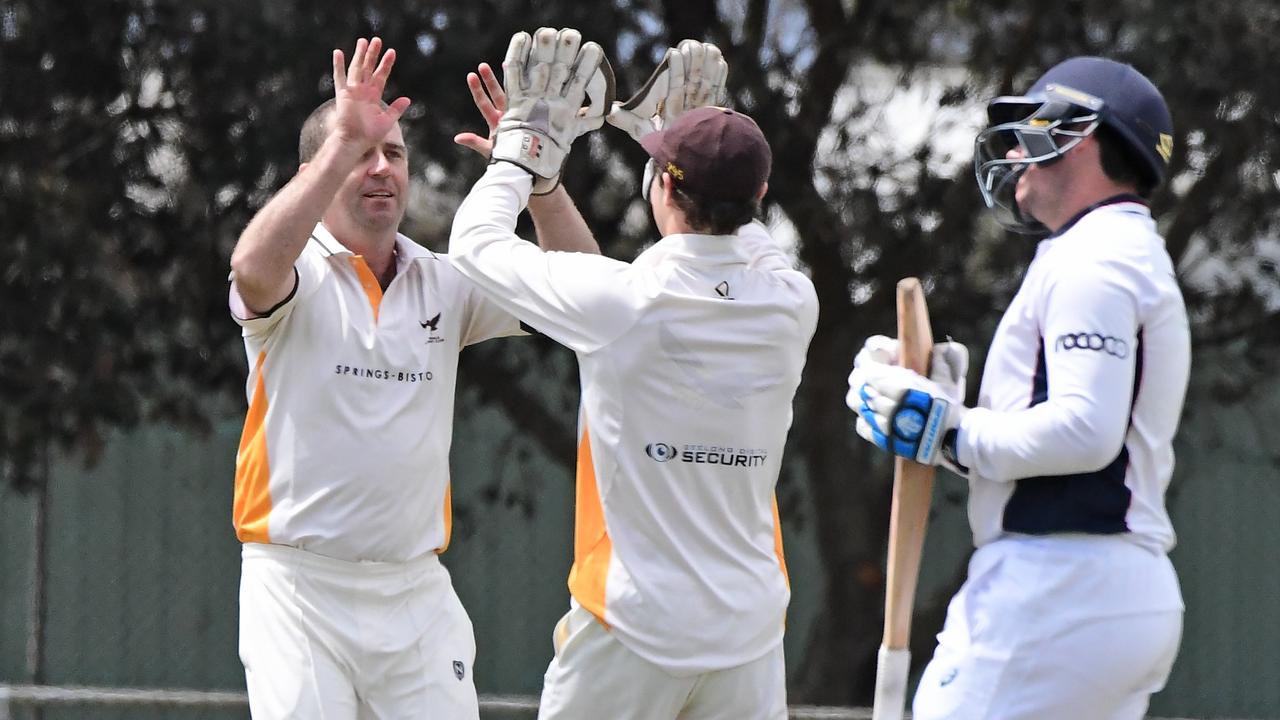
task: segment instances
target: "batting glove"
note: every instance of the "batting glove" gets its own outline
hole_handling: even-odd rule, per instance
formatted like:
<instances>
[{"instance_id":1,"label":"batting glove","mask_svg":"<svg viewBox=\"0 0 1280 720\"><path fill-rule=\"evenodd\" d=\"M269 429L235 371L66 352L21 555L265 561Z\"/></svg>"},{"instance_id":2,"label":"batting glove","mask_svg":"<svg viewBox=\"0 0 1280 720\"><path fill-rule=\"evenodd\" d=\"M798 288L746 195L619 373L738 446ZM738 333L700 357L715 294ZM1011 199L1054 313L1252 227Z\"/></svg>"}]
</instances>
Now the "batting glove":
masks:
<instances>
[{"instance_id":1,"label":"batting glove","mask_svg":"<svg viewBox=\"0 0 1280 720\"><path fill-rule=\"evenodd\" d=\"M929 367L929 379L940 385L946 392L946 397L958 404L963 403L966 393L966 380L969 358L967 347L960 343L949 340L933 345ZM856 409L855 395L865 381L863 369L873 364L886 365L899 365L899 344L897 340L880 334L869 337L855 357L853 372L849 376L850 394L847 401L851 408Z\"/></svg>"},{"instance_id":2,"label":"batting glove","mask_svg":"<svg viewBox=\"0 0 1280 720\"><path fill-rule=\"evenodd\" d=\"M612 110L606 118L609 123L625 131L638 141L644 136L667 126L683 113L691 109L724 103L728 67L719 49L714 44L685 39L675 48L668 50L660 63L639 91L624 102L614 102Z\"/></svg>"},{"instance_id":3,"label":"batting glove","mask_svg":"<svg viewBox=\"0 0 1280 720\"><path fill-rule=\"evenodd\" d=\"M938 384L908 369L890 365L878 365L865 369L865 380L856 392L856 405L853 391L846 400L859 416L856 427L859 435L875 445L896 455L927 465L937 465L943 462L942 449L948 431L958 428L966 410L964 406L948 398L947 391Z\"/></svg>"},{"instance_id":4,"label":"batting glove","mask_svg":"<svg viewBox=\"0 0 1280 720\"><path fill-rule=\"evenodd\" d=\"M498 124L490 162L508 161L528 171L534 176L533 194L547 194L557 187L572 142L581 135L601 127L614 98L614 76L602 49L594 42L581 43L581 34L572 28L558 30L543 27L531 36L525 32L513 34L503 66L507 107Z\"/></svg>"},{"instance_id":5,"label":"batting glove","mask_svg":"<svg viewBox=\"0 0 1280 720\"><path fill-rule=\"evenodd\" d=\"M933 346L931 355L929 379L940 385L947 393L947 397L958 405L963 404L966 394L966 380L969 361L969 353L966 345L949 340Z\"/></svg>"}]
</instances>

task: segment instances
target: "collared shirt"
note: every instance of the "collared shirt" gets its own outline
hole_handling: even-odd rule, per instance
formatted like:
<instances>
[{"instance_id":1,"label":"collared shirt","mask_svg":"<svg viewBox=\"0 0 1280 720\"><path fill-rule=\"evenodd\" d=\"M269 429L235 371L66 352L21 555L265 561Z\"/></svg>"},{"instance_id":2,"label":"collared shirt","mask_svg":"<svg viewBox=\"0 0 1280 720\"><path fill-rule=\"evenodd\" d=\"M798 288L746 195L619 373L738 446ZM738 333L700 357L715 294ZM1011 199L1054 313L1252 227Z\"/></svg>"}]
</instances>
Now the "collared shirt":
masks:
<instances>
[{"instance_id":1,"label":"collared shirt","mask_svg":"<svg viewBox=\"0 0 1280 720\"><path fill-rule=\"evenodd\" d=\"M249 407L236 463L234 525L240 541L288 545L335 558L354 561L405 561L448 546L451 525L448 463L458 356L461 347L493 337L519 333L518 321L483 298L453 267L448 256L431 253L400 234L396 240L396 274L385 293L362 257L353 254L319 224L295 264L296 287L288 299L264 318L248 313L233 286L230 301L233 318L241 325L250 369L246 389Z\"/></svg>"},{"instance_id":2,"label":"collared shirt","mask_svg":"<svg viewBox=\"0 0 1280 720\"><path fill-rule=\"evenodd\" d=\"M1146 206L1135 199L1121 197L1095 207L1040 244L1021 287L1000 322L988 353L977 407L966 415L957 438L958 460L971 469L969 515L977 547L1011 533L1035 535L1074 533L1122 536L1161 552L1171 549L1176 539L1163 501L1175 463L1172 445L1189 377L1190 341L1187 315L1171 261Z\"/></svg>"},{"instance_id":3,"label":"collared shirt","mask_svg":"<svg viewBox=\"0 0 1280 720\"><path fill-rule=\"evenodd\" d=\"M810 279L793 269L762 226L750 223L733 236L673 235L662 239L630 264L593 254L544 252L512 233L530 190L530 175L509 163L492 164L456 214L450 252L459 270L514 316L577 352L581 379L574 558L568 585L575 601L595 615L631 650L677 676L736 666L763 656L781 642L789 594L774 495L794 398L817 317L817 299Z\"/></svg>"}]
</instances>

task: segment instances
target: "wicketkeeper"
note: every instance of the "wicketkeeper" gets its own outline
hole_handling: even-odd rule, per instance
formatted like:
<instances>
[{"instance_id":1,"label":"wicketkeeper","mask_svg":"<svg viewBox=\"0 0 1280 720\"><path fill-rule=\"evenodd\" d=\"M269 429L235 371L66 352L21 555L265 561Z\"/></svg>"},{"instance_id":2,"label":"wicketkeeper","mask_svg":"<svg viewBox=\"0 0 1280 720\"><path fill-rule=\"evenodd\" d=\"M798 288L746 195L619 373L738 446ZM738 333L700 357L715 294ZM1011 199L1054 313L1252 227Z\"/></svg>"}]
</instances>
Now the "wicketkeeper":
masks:
<instances>
[{"instance_id":1,"label":"wicketkeeper","mask_svg":"<svg viewBox=\"0 0 1280 720\"><path fill-rule=\"evenodd\" d=\"M494 303L577 353L581 379L574 563L568 580L573 603L554 631L555 656L546 673L539 718L652 718L785 719L786 715L782 637L789 594L774 494L792 403L817 317L816 295L808 278L796 271L755 218L766 190L772 156L765 138L752 118L717 105L728 69L715 46L688 40L669 52L647 84L630 100L608 107L588 87L602 56L595 43L579 43L576 31L546 29L514 36L504 66L505 106L492 147L492 162L455 216L450 256ZM649 154L642 189L662 238L630 263L591 254L544 251L514 235L515 221L533 194L555 187L574 139L607 121L631 134ZM539 234L590 234L565 194L561 210L577 221L536 227Z\"/></svg>"}]
</instances>

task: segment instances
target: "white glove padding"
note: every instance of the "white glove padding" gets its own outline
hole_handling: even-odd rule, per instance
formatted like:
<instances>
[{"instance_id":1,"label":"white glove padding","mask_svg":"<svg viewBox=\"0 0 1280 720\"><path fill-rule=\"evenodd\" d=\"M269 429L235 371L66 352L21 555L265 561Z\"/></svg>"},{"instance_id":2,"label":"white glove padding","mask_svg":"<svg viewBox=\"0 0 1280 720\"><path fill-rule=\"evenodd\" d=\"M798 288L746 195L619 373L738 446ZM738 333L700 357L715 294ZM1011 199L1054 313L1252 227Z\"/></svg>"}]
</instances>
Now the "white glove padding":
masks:
<instances>
[{"instance_id":1,"label":"white glove padding","mask_svg":"<svg viewBox=\"0 0 1280 720\"><path fill-rule=\"evenodd\" d=\"M966 395L966 380L969 358L967 347L960 343L949 340L932 346L929 368L929 379L940 385L946 392L946 397L958 404L963 403ZM869 336L855 358L853 371L849 377L850 392L846 399L849 406L854 410L861 401L856 399L857 391L865 381L858 369L870 364L899 365L899 343L897 339L881 335Z\"/></svg>"},{"instance_id":2,"label":"white glove padding","mask_svg":"<svg viewBox=\"0 0 1280 720\"><path fill-rule=\"evenodd\" d=\"M555 189L573 141L582 134L601 127L614 98L614 76L602 49L594 42L582 43L580 32L569 28L558 30L543 27L532 36L525 32L513 34L503 66L507 107L498 124L490 161L508 161L534 174L533 194L546 194ZM587 97L591 103L584 108Z\"/></svg>"},{"instance_id":3,"label":"white glove padding","mask_svg":"<svg viewBox=\"0 0 1280 720\"><path fill-rule=\"evenodd\" d=\"M663 59L639 91L624 102L614 102L612 110L606 118L609 123L628 132L637 142L643 136L667 126L679 116L690 109L719 104L724 101L728 67L719 49L714 44L685 39L675 48L668 50Z\"/></svg>"},{"instance_id":4,"label":"white glove padding","mask_svg":"<svg viewBox=\"0 0 1280 720\"><path fill-rule=\"evenodd\" d=\"M879 363L868 363L859 370L864 381L856 388L851 389L846 401L859 416L856 428L859 435L879 447L895 454L924 464L935 465L943 462L942 447L947 431L958 428L967 409L961 404L950 400L945 389L937 383L905 368Z\"/></svg>"},{"instance_id":5,"label":"white glove padding","mask_svg":"<svg viewBox=\"0 0 1280 720\"><path fill-rule=\"evenodd\" d=\"M958 405L963 404L966 394L966 379L969 362L969 354L966 345L949 340L933 346L930 360L929 379L938 384L948 393L947 397Z\"/></svg>"},{"instance_id":6,"label":"white glove padding","mask_svg":"<svg viewBox=\"0 0 1280 720\"><path fill-rule=\"evenodd\" d=\"M846 403L849 408L857 412L862 402L860 395L861 388L866 383L867 373L877 366L896 366L898 362L898 340L882 335L874 335L867 338L863 346L855 356L854 366L848 378L849 389L846 398Z\"/></svg>"},{"instance_id":7,"label":"white glove padding","mask_svg":"<svg viewBox=\"0 0 1280 720\"><path fill-rule=\"evenodd\" d=\"M863 346L855 357L855 368L868 363L874 363L890 365L895 365L899 363L899 340L883 335L874 335L867 338Z\"/></svg>"}]
</instances>

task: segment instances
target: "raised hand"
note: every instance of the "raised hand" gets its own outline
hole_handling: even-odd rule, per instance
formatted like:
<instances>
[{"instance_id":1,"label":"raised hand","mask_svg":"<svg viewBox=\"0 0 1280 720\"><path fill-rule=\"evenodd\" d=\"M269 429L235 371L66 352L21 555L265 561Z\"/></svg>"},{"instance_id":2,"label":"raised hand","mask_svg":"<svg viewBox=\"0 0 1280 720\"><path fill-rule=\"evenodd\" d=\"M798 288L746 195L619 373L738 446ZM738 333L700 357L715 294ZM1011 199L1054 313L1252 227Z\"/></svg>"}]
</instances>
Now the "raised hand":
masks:
<instances>
[{"instance_id":1,"label":"raised hand","mask_svg":"<svg viewBox=\"0 0 1280 720\"><path fill-rule=\"evenodd\" d=\"M336 104L333 120L333 132L345 142L367 148L378 144L394 126L411 102L407 97L400 97L389 104L384 104L381 98L396 57L395 49L388 49L383 54L381 38L375 37L370 40L358 39L349 67L344 69L344 53L336 48L333 52L333 76Z\"/></svg>"},{"instance_id":2,"label":"raised hand","mask_svg":"<svg viewBox=\"0 0 1280 720\"><path fill-rule=\"evenodd\" d=\"M611 124L625 131L638 141L645 135L668 126L683 113L694 108L718 104L724 101L728 67L719 49L714 44L685 39L675 48L669 49L663 59L643 86L628 100L615 103L606 120Z\"/></svg>"},{"instance_id":3,"label":"raised hand","mask_svg":"<svg viewBox=\"0 0 1280 720\"><path fill-rule=\"evenodd\" d=\"M613 103L614 76L600 46L593 42L582 42L580 33L572 28L556 29L543 27L534 33L518 32L512 38L503 64L506 110L502 113L492 142L491 161L506 161L525 169L534 176L533 195L548 194L557 187L566 158L575 139L585 133L599 128Z\"/></svg>"},{"instance_id":4,"label":"raised hand","mask_svg":"<svg viewBox=\"0 0 1280 720\"><path fill-rule=\"evenodd\" d=\"M500 120L507 107L507 99L501 83L491 67L486 63L481 63L475 72L467 74L467 84L475 104L488 126L488 134L486 138L471 132L463 132L456 135L453 141L478 153L487 159L490 157L494 138Z\"/></svg>"}]
</instances>

